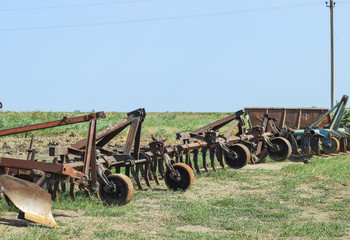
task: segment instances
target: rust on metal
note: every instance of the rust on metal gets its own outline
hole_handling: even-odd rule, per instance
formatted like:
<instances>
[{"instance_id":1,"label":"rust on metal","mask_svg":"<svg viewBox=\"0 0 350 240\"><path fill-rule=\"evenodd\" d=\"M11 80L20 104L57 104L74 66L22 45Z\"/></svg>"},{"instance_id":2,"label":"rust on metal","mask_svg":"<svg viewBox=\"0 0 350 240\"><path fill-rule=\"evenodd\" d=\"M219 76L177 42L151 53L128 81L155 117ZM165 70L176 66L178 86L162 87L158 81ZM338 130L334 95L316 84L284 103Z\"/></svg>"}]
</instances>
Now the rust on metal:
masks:
<instances>
[{"instance_id":1,"label":"rust on metal","mask_svg":"<svg viewBox=\"0 0 350 240\"><path fill-rule=\"evenodd\" d=\"M42 224L46 226L53 227L58 226L54 219L51 212L51 199L50 194L46 192L37 185L33 183L24 180L8 175L0 175L0 183L3 187L6 195L17 208L24 213L22 217L25 219Z\"/></svg>"},{"instance_id":2,"label":"rust on metal","mask_svg":"<svg viewBox=\"0 0 350 240\"><path fill-rule=\"evenodd\" d=\"M297 129L308 127L322 117L328 110L323 108L245 108L245 112L249 117L249 119L251 126L262 126L265 114L267 114L271 118L275 118L276 120L275 124L281 129L286 126L290 128ZM329 114L325 119L318 124L318 127L322 127L328 125L331 121L331 117ZM270 131L272 130L269 125L266 131Z\"/></svg>"},{"instance_id":3,"label":"rust on metal","mask_svg":"<svg viewBox=\"0 0 350 240\"><path fill-rule=\"evenodd\" d=\"M106 116L104 112L98 112L96 113L91 113L87 115L78 117L68 118L65 117L61 120L37 124L25 126L14 128L2 130L0 130L0 136L5 136L14 134L27 132L32 131L49 128L67 125L73 124L90 121L92 119L105 118Z\"/></svg>"},{"instance_id":4,"label":"rust on metal","mask_svg":"<svg viewBox=\"0 0 350 240\"><path fill-rule=\"evenodd\" d=\"M0 167L4 167L22 169L26 169L30 170L35 169L50 173L57 174L74 177L77 178L81 178L85 176L86 175L66 165L60 164L41 162L24 160L12 158L0 157Z\"/></svg>"}]
</instances>

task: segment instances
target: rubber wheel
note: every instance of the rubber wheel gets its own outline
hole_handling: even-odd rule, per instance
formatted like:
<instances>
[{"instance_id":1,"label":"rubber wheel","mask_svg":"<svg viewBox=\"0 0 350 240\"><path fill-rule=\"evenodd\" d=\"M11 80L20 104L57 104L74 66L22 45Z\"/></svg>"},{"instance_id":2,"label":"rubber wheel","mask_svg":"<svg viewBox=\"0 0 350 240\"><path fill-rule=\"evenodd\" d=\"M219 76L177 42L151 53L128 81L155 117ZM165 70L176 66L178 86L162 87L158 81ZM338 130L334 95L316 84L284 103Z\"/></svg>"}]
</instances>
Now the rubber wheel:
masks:
<instances>
[{"instance_id":1,"label":"rubber wheel","mask_svg":"<svg viewBox=\"0 0 350 240\"><path fill-rule=\"evenodd\" d=\"M170 177L170 173L171 173L169 169L166 170L164 179L166 184L169 189L174 190L180 190L185 191L190 188L190 187L194 181L195 178L193 170L186 164L184 163L175 163L172 167L180 173L180 181L177 181Z\"/></svg>"},{"instance_id":2,"label":"rubber wheel","mask_svg":"<svg viewBox=\"0 0 350 240\"><path fill-rule=\"evenodd\" d=\"M238 158L230 158L227 152L224 151L224 155L225 163L231 168L235 169L239 169L245 166L251 158L251 154L250 151L245 145L241 144L234 144L236 145L228 146L229 149L237 154Z\"/></svg>"},{"instance_id":3,"label":"rubber wheel","mask_svg":"<svg viewBox=\"0 0 350 240\"><path fill-rule=\"evenodd\" d=\"M324 144L322 144L322 149L324 153L329 154L336 153L338 152L340 148L340 144L339 140L334 137L332 137L331 140L331 146L329 147Z\"/></svg>"},{"instance_id":4,"label":"rubber wheel","mask_svg":"<svg viewBox=\"0 0 350 240\"><path fill-rule=\"evenodd\" d=\"M130 202L134 194L134 189L130 178L125 175L121 174L110 174L107 178L116 185L116 191L114 192L106 191L104 190L105 184L101 183L100 182L99 194L101 199L105 204L109 206L114 205L118 205L120 206L125 205Z\"/></svg>"},{"instance_id":5,"label":"rubber wheel","mask_svg":"<svg viewBox=\"0 0 350 240\"><path fill-rule=\"evenodd\" d=\"M272 138L271 143L274 144L278 145L279 149L280 150L276 151L270 147L267 148L269 156L272 160L277 161L283 161L287 159L291 154L292 148L290 142L286 139L281 137L277 137L273 139Z\"/></svg>"}]
</instances>

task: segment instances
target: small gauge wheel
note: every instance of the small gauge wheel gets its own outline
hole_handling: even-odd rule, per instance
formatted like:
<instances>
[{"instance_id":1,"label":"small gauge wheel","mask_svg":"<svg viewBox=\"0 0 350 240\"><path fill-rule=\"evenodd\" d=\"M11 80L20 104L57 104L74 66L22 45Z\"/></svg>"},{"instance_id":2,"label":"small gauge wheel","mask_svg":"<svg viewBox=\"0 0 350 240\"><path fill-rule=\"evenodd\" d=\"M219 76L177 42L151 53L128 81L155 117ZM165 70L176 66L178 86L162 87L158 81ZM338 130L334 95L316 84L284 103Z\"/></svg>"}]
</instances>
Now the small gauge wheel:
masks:
<instances>
[{"instance_id":1,"label":"small gauge wheel","mask_svg":"<svg viewBox=\"0 0 350 240\"><path fill-rule=\"evenodd\" d=\"M101 199L105 204L109 206L114 205L118 205L120 206L125 205L130 202L134 194L134 189L131 180L128 176L121 174L111 174L107 176L108 180L112 182L115 186L115 188L109 189L107 189L105 184L101 182L100 183L99 194Z\"/></svg>"},{"instance_id":2,"label":"small gauge wheel","mask_svg":"<svg viewBox=\"0 0 350 240\"><path fill-rule=\"evenodd\" d=\"M224 158L227 165L231 168L235 169L239 169L245 166L251 158L251 154L249 148L242 144L235 144L231 146L229 146L227 147L237 155L234 158L229 155L230 154L224 151Z\"/></svg>"},{"instance_id":3,"label":"small gauge wheel","mask_svg":"<svg viewBox=\"0 0 350 240\"><path fill-rule=\"evenodd\" d=\"M292 149L290 142L286 139L281 137L277 137L271 140L270 140L272 144L274 144L278 146L278 150L274 149L270 147L267 148L269 156L272 160L277 161L283 161L285 160L291 155Z\"/></svg>"},{"instance_id":4,"label":"small gauge wheel","mask_svg":"<svg viewBox=\"0 0 350 240\"><path fill-rule=\"evenodd\" d=\"M185 191L190 188L190 187L194 181L195 178L193 170L186 164L184 163L175 163L174 165L173 163L173 168L178 171L180 175L180 179L177 180L171 177L171 172L168 168L165 173L165 182L169 189L174 190L180 190Z\"/></svg>"},{"instance_id":5,"label":"small gauge wheel","mask_svg":"<svg viewBox=\"0 0 350 240\"><path fill-rule=\"evenodd\" d=\"M332 137L331 140L331 146L328 146L324 144L322 144L322 149L324 153L329 154L336 153L338 152L340 148L340 144L339 140L334 137Z\"/></svg>"}]
</instances>

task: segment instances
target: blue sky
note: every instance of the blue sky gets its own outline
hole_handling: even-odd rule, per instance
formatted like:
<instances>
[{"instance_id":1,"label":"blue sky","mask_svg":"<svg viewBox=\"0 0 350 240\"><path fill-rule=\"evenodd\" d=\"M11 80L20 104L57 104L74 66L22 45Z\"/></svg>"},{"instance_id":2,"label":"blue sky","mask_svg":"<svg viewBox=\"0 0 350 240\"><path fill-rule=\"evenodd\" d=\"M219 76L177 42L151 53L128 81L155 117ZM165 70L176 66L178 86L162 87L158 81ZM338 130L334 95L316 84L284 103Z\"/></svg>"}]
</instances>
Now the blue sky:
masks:
<instances>
[{"instance_id":1,"label":"blue sky","mask_svg":"<svg viewBox=\"0 0 350 240\"><path fill-rule=\"evenodd\" d=\"M14 0L0 2L0 37L1 41L0 66L1 91L0 100L4 104L3 110L22 111L89 111L93 110L116 111L130 111L144 106L147 111L233 112L245 107L330 107L330 45L329 12L324 1L314 0L268 0L232 1L224 0L105 0L50 0ZM350 13L350 0L336 1L335 14L335 99L339 101L343 94L350 95Z\"/></svg>"}]
</instances>

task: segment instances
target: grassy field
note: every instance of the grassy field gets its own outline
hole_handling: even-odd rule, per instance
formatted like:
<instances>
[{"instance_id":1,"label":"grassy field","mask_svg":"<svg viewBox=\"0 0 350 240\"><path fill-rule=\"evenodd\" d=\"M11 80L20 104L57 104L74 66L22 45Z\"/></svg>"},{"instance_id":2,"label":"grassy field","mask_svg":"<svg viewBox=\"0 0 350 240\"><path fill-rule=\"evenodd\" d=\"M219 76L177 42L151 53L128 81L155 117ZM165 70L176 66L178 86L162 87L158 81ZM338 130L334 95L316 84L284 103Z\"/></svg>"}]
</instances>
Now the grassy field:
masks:
<instances>
[{"instance_id":1,"label":"grassy field","mask_svg":"<svg viewBox=\"0 0 350 240\"><path fill-rule=\"evenodd\" d=\"M96 198L90 199L80 194L77 201L73 201L69 198L68 193L61 193L59 201L53 204L53 213L60 226L58 229L50 229L16 219L15 209L8 207L4 200L0 201L0 212L3 216L0 220L0 227L3 239L188 239L343 239L349 239L350 201L350 192L349 188L350 180L350 159L346 156L339 156L329 159L313 159L309 164L285 163L272 162L259 165L252 165L240 170L224 170L198 175L194 184L190 190L184 193L168 191L164 185L156 186L152 189L136 192L133 199L127 206L106 208ZM15 224L10 227L6 224Z\"/></svg>"},{"instance_id":2,"label":"grassy field","mask_svg":"<svg viewBox=\"0 0 350 240\"><path fill-rule=\"evenodd\" d=\"M178 112L174 113L146 113L146 118L143 124L143 129L142 136L150 136L153 134L159 137L166 138L170 140L175 140L175 133L178 132L193 130L232 114L233 113L189 113ZM0 130L5 129L51 121L60 120L65 116L69 118L84 115L90 113L75 112L71 113L63 112L0 112ZM88 123L81 123L77 124L53 128L36 131L34 132L37 136L50 134L73 133L83 136L87 136ZM98 120L97 127L97 131L101 130L118 122L127 116L125 113L108 112L106 118ZM16 136L20 138L26 134L17 134ZM127 131L121 133L121 136L125 136Z\"/></svg>"},{"instance_id":3,"label":"grassy field","mask_svg":"<svg viewBox=\"0 0 350 240\"><path fill-rule=\"evenodd\" d=\"M78 192L78 200L72 201L67 193L61 193L58 202L53 202L53 214L60 227L56 229L51 229L16 219L16 210L8 206L4 200L0 200L0 225L1 239L43 239L47 240L62 239L350 239L349 225L350 215L350 156L339 156L331 158L312 159L309 164L285 162L269 162L258 165L249 165L239 170L220 170L216 172L197 174L195 182L187 192L178 192L168 191L163 180L159 187L153 182L153 188L135 192L134 199L125 207L106 207L94 197L90 199ZM149 113L145 120L143 134L147 136L155 133L161 137L172 139L175 132L195 129L228 115L224 113ZM21 113L4 112L0 115L6 119L0 121L2 129L40 122L60 119L64 115L69 117L81 115L81 113ZM84 135L87 127L84 123L69 127L42 131L38 134L58 134L71 131ZM109 113L107 119L99 121L100 130L124 118L125 113Z\"/></svg>"}]
</instances>

